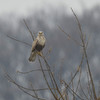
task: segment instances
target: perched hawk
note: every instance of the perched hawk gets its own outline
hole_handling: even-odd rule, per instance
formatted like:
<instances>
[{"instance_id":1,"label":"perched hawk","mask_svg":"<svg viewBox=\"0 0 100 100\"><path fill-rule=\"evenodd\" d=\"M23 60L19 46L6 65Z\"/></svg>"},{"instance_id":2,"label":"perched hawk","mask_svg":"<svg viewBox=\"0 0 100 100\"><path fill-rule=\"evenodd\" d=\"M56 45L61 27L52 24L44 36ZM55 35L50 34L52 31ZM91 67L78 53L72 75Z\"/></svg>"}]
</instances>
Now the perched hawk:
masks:
<instances>
[{"instance_id":1,"label":"perched hawk","mask_svg":"<svg viewBox=\"0 0 100 100\"><path fill-rule=\"evenodd\" d=\"M31 53L29 59L29 61L33 62L34 60L35 62L36 57L37 56L35 55L40 53L40 55L43 48L44 48L46 39L45 40L44 33L41 31L39 31L37 38L33 41L32 46Z\"/></svg>"}]
</instances>

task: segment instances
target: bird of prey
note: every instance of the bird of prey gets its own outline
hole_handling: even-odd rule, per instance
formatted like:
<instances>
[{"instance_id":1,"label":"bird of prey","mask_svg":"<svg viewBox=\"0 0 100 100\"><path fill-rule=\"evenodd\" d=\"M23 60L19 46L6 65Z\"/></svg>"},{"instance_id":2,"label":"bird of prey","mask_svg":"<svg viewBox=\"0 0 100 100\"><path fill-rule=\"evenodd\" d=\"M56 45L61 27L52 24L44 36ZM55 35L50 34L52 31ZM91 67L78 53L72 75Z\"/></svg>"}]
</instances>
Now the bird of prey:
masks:
<instances>
[{"instance_id":1,"label":"bird of prey","mask_svg":"<svg viewBox=\"0 0 100 100\"><path fill-rule=\"evenodd\" d=\"M34 62L36 58L36 55L39 54L41 55L41 52L45 45L46 40L43 32L41 31L39 31L37 38L33 41L32 45L31 52L29 59L30 62Z\"/></svg>"}]
</instances>

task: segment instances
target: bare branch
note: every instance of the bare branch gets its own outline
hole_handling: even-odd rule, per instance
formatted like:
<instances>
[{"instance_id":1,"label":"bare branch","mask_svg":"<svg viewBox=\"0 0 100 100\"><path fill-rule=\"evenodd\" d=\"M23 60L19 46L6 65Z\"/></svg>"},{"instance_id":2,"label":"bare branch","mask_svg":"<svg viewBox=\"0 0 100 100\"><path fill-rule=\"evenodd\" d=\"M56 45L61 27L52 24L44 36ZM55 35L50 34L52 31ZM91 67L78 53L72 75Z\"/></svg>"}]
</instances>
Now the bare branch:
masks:
<instances>
[{"instance_id":1,"label":"bare branch","mask_svg":"<svg viewBox=\"0 0 100 100\"><path fill-rule=\"evenodd\" d=\"M14 84L21 90L25 93L33 97L33 98L37 98L37 97L24 90L25 89L27 89L23 87L18 84L9 76L7 72L5 72L5 75L9 82L13 83ZM44 100L46 99L39 98L37 99Z\"/></svg>"},{"instance_id":2,"label":"bare branch","mask_svg":"<svg viewBox=\"0 0 100 100\"><path fill-rule=\"evenodd\" d=\"M49 89L56 100L58 100L58 99L55 95L51 89L46 77L46 76L43 70L41 62L39 56L38 57L39 63L43 74L44 78Z\"/></svg>"},{"instance_id":3,"label":"bare branch","mask_svg":"<svg viewBox=\"0 0 100 100\"><path fill-rule=\"evenodd\" d=\"M85 100L78 95L78 94L73 91L73 89L71 89L69 85L63 80L62 80L65 84L67 89L68 87L79 99L83 100Z\"/></svg>"},{"instance_id":4,"label":"bare branch","mask_svg":"<svg viewBox=\"0 0 100 100\"><path fill-rule=\"evenodd\" d=\"M37 71L41 71L41 69L35 69L33 70L27 71L25 72L17 71L17 73L26 74L30 73L31 72ZM47 71L48 71L50 70L44 69L42 70Z\"/></svg>"},{"instance_id":5,"label":"bare branch","mask_svg":"<svg viewBox=\"0 0 100 100\"><path fill-rule=\"evenodd\" d=\"M74 92L74 85L72 80L72 89ZM75 94L73 92L73 100L75 100ZM71 72L71 78L73 76Z\"/></svg>"},{"instance_id":6,"label":"bare branch","mask_svg":"<svg viewBox=\"0 0 100 100\"><path fill-rule=\"evenodd\" d=\"M9 38L21 43L25 44L26 45L30 46L32 45L28 43L17 39L11 36L7 35L8 38L9 36Z\"/></svg>"},{"instance_id":7,"label":"bare branch","mask_svg":"<svg viewBox=\"0 0 100 100\"><path fill-rule=\"evenodd\" d=\"M87 100L89 100L88 96L86 95L82 87L81 82L80 81L80 87L84 96L85 96Z\"/></svg>"},{"instance_id":8,"label":"bare branch","mask_svg":"<svg viewBox=\"0 0 100 100\"><path fill-rule=\"evenodd\" d=\"M76 14L74 12L72 8L71 9L77 21L80 32L80 37L83 45L83 49L86 60L88 68L89 74L91 81L92 87L94 98L96 100L97 100L96 91L95 93L95 88L92 76L89 63L87 54L86 50L86 46L84 40L83 36L84 38L82 30L81 25Z\"/></svg>"},{"instance_id":9,"label":"bare branch","mask_svg":"<svg viewBox=\"0 0 100 100\"><path fill-rule=\"evenodd\" d=\"M69 34L64 31L59 25L58 27L64 34L65 32L65 36L66 35L70 38L77 44L80 46L83 46Z\"/></svg>"},{"instance_id":10,"label":"bare branch","mask_svg":"<svg viewBox=\"0 0 100 100\"><path fill-rule=\"evenodd\" d=\"M48 70L50 70L50 76L51 76L53 80L57 90L63 100L64 100L64 99L59 89L55 79L53 74L50 68L50 66L47 61L45 57L43 55L42 57L45 63Z\"/></svg>"},{"instance_id":11,"label":"bare branch","mask_svg":"<svg viewBox=\"0 0 100 100\"><path fill-rule=\"evenodd\" d=\"M30 83L35 95L37 98L37 100L39 100L37 92L35 91L32 83Z\"/></svg>"},{"instance_id":12,"label":"bare branch","mask_svg":"<svg viewBox=\"0 0 100 100\"><path fill-rule=\"evenodd\" d=\"M77 92L79 84L80 84L81 73L83 60L84 60L84 52L82 55L81 61L79 66L80 70L79 78L78 83L76 88L76 92Z\"/></svg>"},{"instance_id":13,"label":"bare branch","mask_svg":"<svg viewBox=\"0 0 100 100\"><path fill-rule=\"evenodd\" d=\"M34 37L27 24L24 18L23 20L27 28L30 33L33 40L34 42Z\"/></svg>"},{"instance_id":14,"label":"bare branch","mask_svg":"<svg viewBox=\"0 0 100 100\"><path fill-rule=\"evenodd\" d=\"M78 68L74 75L71 79L71 80L68 85L69 87L70 85L77 74L79 72L80 68L79 66Z\"/></svg>"}]
</instances>

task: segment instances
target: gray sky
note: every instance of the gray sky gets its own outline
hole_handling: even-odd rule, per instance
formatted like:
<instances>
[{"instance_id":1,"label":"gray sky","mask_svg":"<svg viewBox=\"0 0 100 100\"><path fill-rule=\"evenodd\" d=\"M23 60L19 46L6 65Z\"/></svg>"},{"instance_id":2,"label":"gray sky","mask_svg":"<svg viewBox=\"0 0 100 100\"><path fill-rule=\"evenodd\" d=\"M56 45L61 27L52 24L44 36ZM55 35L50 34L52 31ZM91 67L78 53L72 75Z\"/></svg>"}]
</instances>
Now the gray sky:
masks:
<instances>
[{"instance_id":1,"label":"gray sky","mask_svg":"<svg viewBox=\"0 0 100 100\"><path fill-rule=\"evenodd\" d=\"M71 72L74 74L76 70L80 63L82 51L81 48L70 39L68 39L62 31L58 29L57 25L60 25L64 30L66 32L70 33L72 37L80 42L79 36L79 32L76 21L74 17L68 14L72 14L70 7L72 7L77 15L81 23L83 32L85 33L87 37L86 40L90 36L89 42L87 50L90 65L96 89L96 93L98 93L98 85L100 80L99 75L100 77L100 5L100 0L0 0L0 66L1 66L6 69L10 76L17 82L21 85L28 87L29 85L29 81L32 81L33 84L36 89L44 87L46 87L44 79L41 72L35 72L25 75L20 74L16 73L17 70L25 72L31 70L35 69L40 68L38 61L38 59L33 63L29 63L28 60L30 53L31 49L32 48L28 46L15 41L5 36L7 34L10 36L14 37L19 40L27 42L31 44L32 43L32 39L23 21L23 17L25 19L29 27L32 32L36 33L41 30L46 34L46 38L47 40L46 45L43 51L46 55L48 48L52 49L50 54L49 54L47 58L52 70L56 69L55 72L57 83L58 81L59 72L62 72L61 75L63 79L67 82L70 82L71 76ZM8 80L3 76L5 76L2 70L0 68L0 100L32 100L34 99L27 95L22 92L14 85L8 82ZM81 79L84 90L87 94L87 91L85 91L87 87L87 79L86 64L84 59L84 63L82 66L82 71L83 71ZM42 96L48 98L47 96L51 93L43 91L42 94L38 92L39 96ZM76 87L78 76L78 75L77 75L74 81ZM78 15L82 13L81 17ZM64 59L63 64L62 63L62 59ZM70 13L66 13L67 10ZM68 9L63 9L66 7ZM15 18L18 16L18 19ZM50 100L54 100L52 99L47 99Z\"/></svg>"},{"instance_id":2,"label":"gray sky","mask_svg":"<svg viewBox=\"0 0 100 100\"><path fill-rule=\"evenodd\" d=\"M86 9L90 9L94 7L95 5L100 4L100 0L0 0L0 15L8 13L13 13L17 14L18 17L20 15L27 16L29 11L32 10L33 12L37 9L41 9L45 7L45 8L49 8L47 7L51 5L54 7L57 7L61 5L64 5L68 8L72 7L73 9L80 13L81 13L81 12L83 8L84 5Z\"/></svg>"}]
</instances>

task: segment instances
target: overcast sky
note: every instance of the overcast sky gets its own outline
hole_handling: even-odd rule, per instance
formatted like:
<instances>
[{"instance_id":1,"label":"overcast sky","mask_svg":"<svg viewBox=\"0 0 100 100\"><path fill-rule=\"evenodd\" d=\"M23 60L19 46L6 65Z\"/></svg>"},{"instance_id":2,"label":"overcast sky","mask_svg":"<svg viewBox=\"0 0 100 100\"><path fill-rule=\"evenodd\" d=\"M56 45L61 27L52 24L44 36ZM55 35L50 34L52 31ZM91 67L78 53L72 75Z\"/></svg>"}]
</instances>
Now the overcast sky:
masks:
<instances>
[{"instance_id":1,"label":"overcast sky","mask_svg":"<svg viewBox=\"0 0 100 100\"><path fill-rule=\"evenodd\" d=\"M20 16L24 15L22 16L27 16L29 11L32 10L33 12L37 9L41 9L45 7L46 8L51 5L54 7L58 7L59 6L64 5L68 8L72 7L73 9L80 13L81 13L81 12L83 8L83 6L85 6L84 8L89 9L93 8L95 5L100 4L100 0L0 0L0 15L8 13L14 13L18 15L16 16Z\"/></svg>"},{"instance_id":2,"label":"overcast sky","mask_svg":"<svg viewBox=\"0 0 100 100\"><path fill-rule=\"evenodd\" d=\"M81 23L83 32L85 33L87 37L88 40L88 36L91 36L89 42L88 46L87 51L88 56L92 74L93 76L94 82L96 89L96 94L98 91L98 85L100 80L99 75L100 77L100 0L0 0L0 66L1 66L6 69L9 74L17 82L21 85L25 86L29 86L29 82L31 81L34 85L35 88L41 88L46 86L45 83L42 73L38 72L30 74L24 75L16 73L17 70L24 72L35 69L40 68L38 61L38 59L33 63L28 62L29 54L30 56L31 47L28 46L15 41L5 36L7 34L12 37L14 37L19 40L27 42L31 44L32 40L30 35L23 21L23 17L25 19L29 27L32 32L36 33L41 30L46 34L46 41L47 39L46 45L44 49L44 54L47 54L47 52L50 48L51 51L47 58L52 70L56 69L55 72L55 76L58 83L58 75L62 70L62 77L66 82L70 82L71 76L71 71L74 74L76 70L80 63L82 50L81 50L80 46L76 44L70 39L66 38L65 34L56 26L59 25L63 28L65 32L71 33L71 35L74 39L79 41L80 42L79 36L79 32L75 18L73 16L69 16L72 12L71 13L70 7L72 7L77 15L79 19ZM4 78L4 74L2 70L0 68L0 100L32 100L34 99L27 95L22 92L12 84L8 82L6 78ZM87 88L87 75L85 59L82 66L82 69L83 72L81 76L82 85L85 92L87 93L89 91L85 91ZM42 95L39 93L40 96L43 95L43 97L47 97L47 92L43 91ZM78 77L78 75L77 74L74 81L75 85L73 86L76 86ZM16 21L15 19L18 15L18 19ZM70 13L66 13L67 10ZM80 16L77 14L83 14ZM47 99L50 100L54 100L52 99ZM63 59L63 64L62 62ZM60 84L59 87L60 89Z\"/></svg>"}]
</instances>

